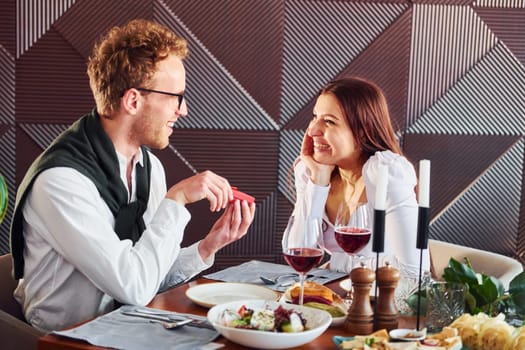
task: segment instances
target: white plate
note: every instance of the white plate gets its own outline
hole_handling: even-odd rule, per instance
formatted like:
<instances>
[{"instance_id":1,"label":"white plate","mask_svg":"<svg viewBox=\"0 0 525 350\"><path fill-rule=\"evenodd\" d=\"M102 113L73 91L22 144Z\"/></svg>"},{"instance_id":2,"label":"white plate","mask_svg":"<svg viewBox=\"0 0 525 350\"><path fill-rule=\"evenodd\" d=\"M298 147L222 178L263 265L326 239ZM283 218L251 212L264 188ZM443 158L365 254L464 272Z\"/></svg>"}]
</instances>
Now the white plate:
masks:
<instances>
[{"instance_id":1,"label":"white plate","mask_svg":"<svg viewBox=\"0 0 525 350\"><path fill-rule=\"evenodd\" d=\"M253 300L241 300L212 307L208 312L207 316L209 321L221 335L233 342L237 343L243 346L264 349L282 349L300 346L310 342L318 337L329 327L332 318L328 312L322 310L301 306L289 304L282 304L275 301ZM267 307L273 310L280 305L287 309L292 309L301 312L307 321L308 330L295 333L267 332L258 330L235 328L224 326L218 323L219 316L224 309L237 310L243 305L252 309L263 309Z\"/></svg>"},{"instance_id":2,"label":"white plate","mask_svg":"<svg viewBox=\"0 0 525 350\"><path fill-rule=\"evenodd\" d=\"M425 339L426 335L426 328L419 331L415 329L394 329L389 332L390 337L393 339L407 341L414 341L421 340ZM408 336L411 332L412 336Z\"/></svg>"},{"instance_id":3,"label":"white plate","mask_svg":"<svg viewBox=\"0 0 525 350\"><path fill-rule=\"evenodd\" d=\"M196 285L186 290L186 296L195 303L201 306L209 308L218 304L234 301L248 299L259 299L276 301L280 296L280 294L268 288L256 285L245 283L232 283L220 282L218 283L209 283Z\"/></svg>"},{"instance_id":4,"label":"white plate","mask_svg":"<svg viewBox=\"0 0 525 350\"><path fill-rule=\"evenodd\" d=\"M336 327L343 325L347 317L347 312L344 316L338 317L332 317L332 321L331 326ZM280 303L291 304L289 305L294 305L296 304L292 304L291 300L284 295L286 294L283 294L279 300Z\"/></svg>"}]
</instances>

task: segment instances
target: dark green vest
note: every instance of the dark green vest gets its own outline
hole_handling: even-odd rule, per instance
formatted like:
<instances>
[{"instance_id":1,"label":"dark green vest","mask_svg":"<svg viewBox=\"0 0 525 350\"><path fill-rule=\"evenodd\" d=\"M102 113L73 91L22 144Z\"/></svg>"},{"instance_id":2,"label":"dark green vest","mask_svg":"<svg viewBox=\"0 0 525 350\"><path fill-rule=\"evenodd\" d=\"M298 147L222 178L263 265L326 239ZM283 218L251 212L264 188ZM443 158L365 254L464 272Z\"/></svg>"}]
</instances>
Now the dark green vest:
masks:
<instances>
[{"instance_id":1,"label":"dark green vest","mask_svg":"<svg viewBox=\"0 0 525 350\"><path fill-rule=\"evenodd\" d=\"M151 166L147 149L141 146L144 166L137 164L136 173L137 201L128 204L128 196L126 188L120 177L118 158L113 143L105 132L100 122L100 117L94 109L92 112L84 116L73 124L58 137L32 164L18 188L10 234L11 250L13 261L13 274L15 279L23 278L24 266L23 208L25 200L36 178L42 171L55 167L69 167L78 171L90 179L96 186L99 193L110 209L115 218L115 231L121 240L129 239L135 242L139 239L145 227L142 216L146 209L149 195Z\"/></svg>"}]
</instances>

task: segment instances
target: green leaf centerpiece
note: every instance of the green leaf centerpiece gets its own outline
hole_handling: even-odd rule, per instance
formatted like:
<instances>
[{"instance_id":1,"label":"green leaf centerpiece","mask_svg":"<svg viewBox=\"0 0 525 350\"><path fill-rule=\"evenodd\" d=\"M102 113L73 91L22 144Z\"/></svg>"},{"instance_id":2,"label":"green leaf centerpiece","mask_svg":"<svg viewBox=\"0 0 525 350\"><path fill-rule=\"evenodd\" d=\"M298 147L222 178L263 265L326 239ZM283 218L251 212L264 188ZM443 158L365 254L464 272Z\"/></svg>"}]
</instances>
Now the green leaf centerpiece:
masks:
<instances>
[{"instance_id":1,"label":"green leaf centerpiece","mask_svg":"<svg viewBox=\"0 0 525 350\"><path fill-rule=\"evenodd\" d=\"M507 317L525 320L525 271L515 276L510 283L507 291L501 281L493 276L488 275L476 272L473 268L468 258L466 258L464 263L458 261L451 257L442 277L447 282L455 282L464 284L467 288L466 295L466 312L474 315L481 312L493 317L503 312ZM408 297L406 301L413 310L418 310L415 303L418 291ZM421 310L422 314L426 314L426 291L421 289L422 306Z\"/></svg>"}]
</instances>

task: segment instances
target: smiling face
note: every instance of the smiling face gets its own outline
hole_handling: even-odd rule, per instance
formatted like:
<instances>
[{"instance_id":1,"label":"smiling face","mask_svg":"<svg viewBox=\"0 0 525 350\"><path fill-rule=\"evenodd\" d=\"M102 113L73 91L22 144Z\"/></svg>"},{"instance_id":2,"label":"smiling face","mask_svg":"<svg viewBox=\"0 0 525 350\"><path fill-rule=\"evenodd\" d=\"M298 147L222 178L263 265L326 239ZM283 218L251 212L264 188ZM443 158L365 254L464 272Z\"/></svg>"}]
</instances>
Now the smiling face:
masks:
<instances>
[{"instance_id":1,"label":"smiling face","mask_svg":"<svg viewBox=\"0 0 525 350\"><path fill-rule=\"evenodd\" d=\"M313 110L313 117L308 127L307 133L313 140L313 157L317 162L325 164L335 165L341 168L349 168L355 165L361 156L360 148L349 126L348 120L344 114L340 104L334 95L330 93L323 93L318 97Z\"/></svg>"},{"instance_id":2,"label":"smiling face","mask_svg":"<svg viewBox=\"0 0 525 350\"><path fill-rule=\"evenodd\" d=\"M178 97L155 92L146 92L140 91L142 102L140 110L130 132L130 139L138 140L140 144L156 149L162 149L168 146L169 142L169 137L173 132L173 126L177 119L187 114L187 106L184 98L179 110L178 103ZM159 91L178 94L184 94L185 88L185 69L182 60L177 56L172 54L158 64L158 68L151 81L146 88Z\"/></svg>"}]
</instances>

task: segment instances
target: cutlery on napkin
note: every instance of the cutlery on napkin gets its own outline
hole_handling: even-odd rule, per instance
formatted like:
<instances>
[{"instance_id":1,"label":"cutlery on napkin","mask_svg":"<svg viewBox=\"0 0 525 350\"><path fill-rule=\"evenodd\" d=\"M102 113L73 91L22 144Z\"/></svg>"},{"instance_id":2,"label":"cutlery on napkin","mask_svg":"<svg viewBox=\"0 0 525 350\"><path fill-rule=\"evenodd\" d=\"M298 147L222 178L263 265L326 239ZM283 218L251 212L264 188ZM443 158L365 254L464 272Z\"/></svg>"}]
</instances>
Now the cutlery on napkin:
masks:
<instances>
[{"instance_id":1,"label":"cutlery on napkin","mask_svg":"<svg viewBox=\"0 0 525 350\"><path fill-rule=\"evenodd\" d=\"M215 328L208 322L206 318L200 316L187 314L176 313L172 312L170 313L161 311L157 312L153 310L145 309L147 310L139 309L131 310L121 311L122 314L127 316L138 317L154 320L167 322L180 321L188 319L192 321L186 325L195 327L213 329Z\"/></svg>"}]
</instances>

